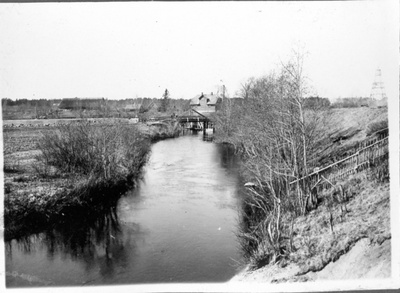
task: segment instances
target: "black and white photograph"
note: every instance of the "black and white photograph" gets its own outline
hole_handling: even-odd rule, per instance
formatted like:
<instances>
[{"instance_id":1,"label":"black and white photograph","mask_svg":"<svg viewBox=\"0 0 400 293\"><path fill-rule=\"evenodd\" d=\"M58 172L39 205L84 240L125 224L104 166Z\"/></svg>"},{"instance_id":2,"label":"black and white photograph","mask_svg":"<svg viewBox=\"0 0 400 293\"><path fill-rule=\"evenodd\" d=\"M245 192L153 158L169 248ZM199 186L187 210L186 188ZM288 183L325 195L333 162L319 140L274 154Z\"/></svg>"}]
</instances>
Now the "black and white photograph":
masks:
<instances>
[{"instance_id":1,"label":"black and white photograph","mask_svg":"<svg viewBox=\"0 0 400 293\"><path fill-rule=\"evenodd\" d=\"M400 278L399 179L399 2L390 0L361 1L212 1L18 2L0 3L0 89L2 124L0 226L0 287L6 291L52 292L58 290L69 292L132 292L295 292L400 289Z\"/></svg>"}]
</instances>

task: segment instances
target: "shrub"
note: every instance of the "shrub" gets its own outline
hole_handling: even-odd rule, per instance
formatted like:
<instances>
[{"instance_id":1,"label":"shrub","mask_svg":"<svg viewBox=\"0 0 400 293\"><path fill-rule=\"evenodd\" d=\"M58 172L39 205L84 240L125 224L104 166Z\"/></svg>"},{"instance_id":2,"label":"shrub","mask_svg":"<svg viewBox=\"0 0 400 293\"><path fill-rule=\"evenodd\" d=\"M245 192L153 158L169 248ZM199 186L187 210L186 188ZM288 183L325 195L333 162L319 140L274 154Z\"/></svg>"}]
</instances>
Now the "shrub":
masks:
<instances>
[{"instance_id":1,"label":"shrub","mask_svg":"<svg viewBox=\"0 0 400 293\"><path fill-rule=\"evenodd\" d=\"M174 121L158 125L154 127L153 127L152 131L150 135L150 139L152 142L156 142L167 138L173 138L179 136L180 133L182 129L180 125L177 121L173 122Z\"/></svg>"},{"instance_id":2,"label":"shrub","mask_svg":"<svg viewBox=\"0 0 400 293\"><path fill-rule=\"evenodd\" d=\"M128 176L137 175L141 167L145 164L150 147L150 142L142 136L136 128L130 125L123 125L114 123L105 125L94 125L85 120L74 124L61 125L56 130L44 133L42 138L39 142L38 146L42 153L37 159L47 165L56 167L59 171L81 175L102 180L119 180L124 177Z\"/></svg>"}]
</instances>

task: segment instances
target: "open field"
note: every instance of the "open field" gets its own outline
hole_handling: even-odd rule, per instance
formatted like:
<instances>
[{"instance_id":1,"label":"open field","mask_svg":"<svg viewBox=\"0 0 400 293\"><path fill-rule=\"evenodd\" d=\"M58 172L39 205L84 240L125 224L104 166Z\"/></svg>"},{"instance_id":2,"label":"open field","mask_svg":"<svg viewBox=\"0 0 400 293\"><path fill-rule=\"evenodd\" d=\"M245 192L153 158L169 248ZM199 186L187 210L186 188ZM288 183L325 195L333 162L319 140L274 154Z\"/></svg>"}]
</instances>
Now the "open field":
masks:
<instances>
[{"instance_id":1,"label":"open field","mask_svg":"<svg viewBox=\"0 0 400 293\"><path fill-rule=\"evenodd\" d=\"M31 119L9 120L3 120L3 127L6 128L13 127L11 128L18 127L23 127L21 128L30 127L28 128L37 127L41 127L56 126L61 124L65 124L77 122L84 120L89 121L93 123L112 123L116 121L120 123L131 123L135 119L125 118L87 118L83 119L79 118L72 118L70 119Z\"/></svg>"},{"instance_id":2,"label":"open field","mask_svg":"<svg viewBox=\"0 0 400 293\"><path fill-rule=\"evenodd\" d=\"M3 138L4 148L3 150L5 158L9 158L11 154L15 154L19 152L26 151L32 151L37 149L37 144L40 138L43 133L49 131L49 129L45 127L32 128L24 127L23 128L7 129L8 128L3 129Z\"/></svg>"}]
</instances>

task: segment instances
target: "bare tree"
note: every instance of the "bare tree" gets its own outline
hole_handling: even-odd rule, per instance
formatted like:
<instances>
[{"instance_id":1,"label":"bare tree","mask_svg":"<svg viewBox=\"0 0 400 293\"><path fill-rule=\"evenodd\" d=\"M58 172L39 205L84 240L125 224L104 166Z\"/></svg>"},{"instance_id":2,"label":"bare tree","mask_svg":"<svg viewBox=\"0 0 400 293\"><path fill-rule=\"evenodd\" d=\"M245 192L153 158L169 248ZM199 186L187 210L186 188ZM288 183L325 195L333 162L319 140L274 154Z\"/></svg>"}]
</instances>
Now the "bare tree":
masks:
<instances>
[{"instance_id":1,"label":"bare tree","mask_svg":"<svg viewBox=\"0 0 400 293\"><path fill-rule=\"evenodd\" d=\"M243 99L247 100L249 98L250 94L250 92L254 84L255 80L255 78L253 77L251 78L243 84L241 84L241 88L239 92L239 94Z\"/></svg>"},{"instance_id":2,"label":"bare tree","mask_svg":"<svg viewBox=\"0 0 400 293\"><path fill-rule=\"evenodd\" d=\"M247 241L259 241L254 247L265 256L271 261L277 261L281 255L290 249L290 235L288 222L292 221L294 215L306 214L307 210L307 204L313 194L307 180L299 180L310 173L310 158L314 156L320 127L321 116L317 109L305 109L304 103L307 92L307 84L303 72L303 56L295 53L295 58L287 63L283 64L280 71L258 79L251 79L243 86L242 95L247 98L240 108L233 106L222 112L219 123L228 118L228 109L234 114L229 121L236 126L229 129L229 141L241 150L244 164L249 178L255 183L255 187L250 189L245 203L251 208L251 212L246 213L247 221L252 223L242 236ZM294 194L290 187L289 182L296 182Z\"/></svg>"}]
</instances>

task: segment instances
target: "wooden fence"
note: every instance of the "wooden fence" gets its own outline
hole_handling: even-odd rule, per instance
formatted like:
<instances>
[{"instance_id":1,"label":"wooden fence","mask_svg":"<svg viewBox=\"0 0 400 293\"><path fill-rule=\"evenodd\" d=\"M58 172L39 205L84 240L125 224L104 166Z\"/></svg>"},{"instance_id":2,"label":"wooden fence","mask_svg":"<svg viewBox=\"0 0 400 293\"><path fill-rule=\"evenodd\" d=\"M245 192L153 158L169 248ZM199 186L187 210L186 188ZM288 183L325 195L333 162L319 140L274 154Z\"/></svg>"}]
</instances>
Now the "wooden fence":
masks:
<instances>
[{"instance_id":1,"label":"wooden fence","mask_svg":"<svg viewBox=\"0 0 400 293\"><path fill-rule=\"evenodd\" d=\"M294 181L290 182L290 186L302 180L307 180L312 189L318 186L323 187L335 181L343 179L351 175L371 167L375 163L385 157L388 153L388 136L386 131L386 134L381 134L374 138L364 141L356 152L352 155L347 157L321 169L317 169L313 173Z\"/></svg>"}]
</instances>

